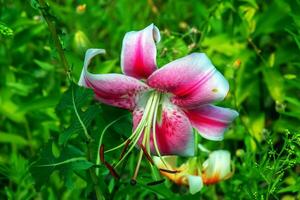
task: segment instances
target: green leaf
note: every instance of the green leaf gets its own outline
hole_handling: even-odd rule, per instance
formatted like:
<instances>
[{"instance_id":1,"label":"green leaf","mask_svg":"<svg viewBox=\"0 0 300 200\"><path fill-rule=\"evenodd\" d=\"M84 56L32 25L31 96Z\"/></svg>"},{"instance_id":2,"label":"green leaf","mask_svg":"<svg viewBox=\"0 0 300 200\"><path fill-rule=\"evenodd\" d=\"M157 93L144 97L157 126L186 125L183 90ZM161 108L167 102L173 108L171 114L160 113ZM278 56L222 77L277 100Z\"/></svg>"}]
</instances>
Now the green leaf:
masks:
<instances>
[{"instance_id":1,"label":"green leaf","mask_svg":"<svg viewBox=\"0 0 300 200\"><path fill-rule=\"evenodd\" d=\"M268 89L272 97L275 101L282 102L284 99L285 94L284 85L284 81L281 75L276 69L266 68L263 71L264 78Z\"/></svg>"},{"instance_id":2,"label":"green leaf","mask_svg":"<svg viewBox=\"0 0 300 200\"><path fill-rule=\"evenodd\" d=\"M84 139L90 140L91 138L88 132L88 128L91 122L96 116L100 111L97 105L86 108L92 100L94 95L93 90L84 88L72 83L69 89L63 95L59 103L56 108L56 112L58 116L62 119L62 123L70 124L66 128L64 125L64 129L59 138L59 144L66 144L69 139L73 136L80 135L87 138ZM68 110L71 117L67 120L63 120L64 115Z\"/></svg>"},{"instance_id":3,"label":"green leaf","mask_svg":"<svg viewBox=\"0 0 300 200\"><path fill-rule=\"evenodd\" d=\"M54 65L50 64L46 62L45 62L35 59L34 62L40 67L44 70L47 71L53 71L55 69Z\"/></svg>"},{"instance_id":4,"label":"green leaf","mask_svg":"<svg viewBox=\"0 0 300 200\"><path fill-rule=\"evenodd\" d=\"M73 146L69 145L65 146L61 150L60 156L57 158L53 155L52 150L52 143L50 140L41 151L37 160L37 161L33 162L30 168L30 172L35 180L36 185L34 186L38 189L47 182L50 176L54 171L59 170L60 174L65 181L66 184L72 176L71 176L74 171L85 170L93 166L94 164L86 160L84 152L80 151L79 149Z\"/></svg>"},{"instance_id":5,"label":"green leaf","mask_svg":"<svg viewBox=\"0 0 300 200\"><path fill-rule=\"evenodd\" d=\"M18 145L23 146L25 146L30 144L30 142L26 140L26 139L19 135L11 133L0 132L0 143L9 143Z\"/></svg>"},{"instance_id":6,"label":"green leaf","mask_svg":"<svg viewBox=\"0 0 300 200\"><path fill-rule=\"evenodd\" d=\"M2 36L6 38L12 37L13 35L14 34L12 29L8 27L4 24L0 22L0 36Z\"/></svg>"},{"instance_id":7,"label":"green leaf","mask_svg":"<svg viewBox=\"0 0 300 200\"><path fill-rule=\"evenodd\" d=\"M63 130L59 137L59 144L66 144L71 137L79 135L79 134L84 135L84 131L85 131L82 127L82 125L79 120L75 117L73 115L74 120L71 120L72 123L71 123L69 127ZM85 127L89 127L92 121L100 111L98 106L94 105L95 106L91 106L84 112L82 112L79 114Z\"/></svg>"}]
</instances>

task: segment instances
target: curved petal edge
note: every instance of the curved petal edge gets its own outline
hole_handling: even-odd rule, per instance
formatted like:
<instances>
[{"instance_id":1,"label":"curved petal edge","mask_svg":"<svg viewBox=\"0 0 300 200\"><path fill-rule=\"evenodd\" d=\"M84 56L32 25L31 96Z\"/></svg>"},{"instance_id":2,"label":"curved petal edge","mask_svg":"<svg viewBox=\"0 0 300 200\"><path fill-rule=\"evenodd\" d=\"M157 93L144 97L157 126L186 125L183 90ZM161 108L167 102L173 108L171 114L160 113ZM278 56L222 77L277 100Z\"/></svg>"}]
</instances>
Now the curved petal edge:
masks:
<instances>
[{"instance_id":1,"label":"curved petal edge","mask_svg":"<svg viewBox=\"0 0 300 200\"><path fill-rule=\"evenodd\" d=\"M79 85L93 89L96 97L100 102L114 106L131 110L135 109L139 96L140 98L140 93L149 89L147 85L140 81L132 77L120 74L93 74L88 71L88 67L93 57L97 56L96 55L105 53L105 50L101 49L90 49L87 50L84 62L84 65L79 82L78 83Z\"/></svg>"},{"instance_id":2,"label":"curved petal edge","mask_svg":"<svg viewBox=\"0 0 300 200\"><path fill-rule=\"evenodd\" d=\"M231 122L238 116L238 112L234 110L228 108L224 108L212 105L204 105L196 108L190 109L186 109L184 110L186 114L191 122L193 127L197 129L201 136L205 138L210 140L214 140L218 141L223 139L224 137L224 133Z\"/></svg>"},{"instance_id":3,"label":"curved petal edge","mask_svg":"<svg viewBox=\"0 0 300 200\"><path fill-rule=\"evenodd\" d=\"M125 34L122 45L121 60L121 67L124 74L140 79L144 79L153 73L156 69L156 56L157 52L156 49L156 45L160 40L160 36L159 29L153 24L152 24L142 30L138 31L132 31Z\"/></svg>"},{"instance_id":4,"label":"curved petal edge","mask_svg":"<svg viewBox=\"0 0 300 200\"><path fill-rule=\"evenodd\" d=\"M189 55L171 62L156 71L148 78L147 82L149 86L157 89L163 91L173 93L172 102L179 106L188 108L223 100L227 94L229 89L229 85L227 80L224 77L213 65L207 56L203 53L193 53Z\"/></svg>"}]
</instances>

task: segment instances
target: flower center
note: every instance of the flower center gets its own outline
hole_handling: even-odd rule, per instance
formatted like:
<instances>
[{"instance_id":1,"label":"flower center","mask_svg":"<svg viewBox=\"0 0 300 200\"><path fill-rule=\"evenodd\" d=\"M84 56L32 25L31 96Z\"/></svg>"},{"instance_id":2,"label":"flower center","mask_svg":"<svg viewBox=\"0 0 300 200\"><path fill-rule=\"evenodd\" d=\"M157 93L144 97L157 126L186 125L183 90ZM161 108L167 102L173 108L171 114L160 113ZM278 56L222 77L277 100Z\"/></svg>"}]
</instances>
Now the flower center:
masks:
<instances>
[{"instance_id":1,"label":"flower center","mask_svg":"<svg viewBox=\"0 0 300 200\"><path fill-rule=\"evenodd\" d=\"M114 165L115 168L118 167L136 146L140 146L140 150L137 163L131 182L133 184L135 184L143 156L145 156L152 165L153 163L151 156L151 144L150 140L152 139L153 144L156 154L161 157L157 142L156 133L156 125L157 121L160 121L161 115L161 104L163 100L163 95L161 92L153 90L155 91L151 91L146 103L144 111L140 121L131 135L128 139L118 146L105 152L106 153L123 147L123 152L121 153L121 157L119 161Z\"/></svg>"}]
</instances>

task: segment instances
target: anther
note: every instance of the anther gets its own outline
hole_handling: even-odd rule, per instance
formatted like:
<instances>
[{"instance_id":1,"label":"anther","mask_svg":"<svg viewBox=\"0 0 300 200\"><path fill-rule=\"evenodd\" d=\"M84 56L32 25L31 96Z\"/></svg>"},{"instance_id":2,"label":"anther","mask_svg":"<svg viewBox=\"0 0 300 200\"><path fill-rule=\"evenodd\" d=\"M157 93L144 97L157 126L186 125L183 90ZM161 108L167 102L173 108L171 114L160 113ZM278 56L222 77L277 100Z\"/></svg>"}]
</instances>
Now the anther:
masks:
<instances>
[{"instance_id":1,"label":"anther","mask_svg":"<svg viewBox=\"0 0 300 200\"><path fill-rule=\"evenodd\" d=\"M105 161L104 163L106 167L107 167L111 174L113 176L117 179L121 178L120 177L113 167L107 162Z\"/></svg>"},{"instance_id":2,"label":"anther","mask_svg":"<svg viewBox=\"0 0 300 200\"><path fill-rule=\"evenodd\" d=\"M101 163L105 163L104 154L104 146L102 143L99 150L100 159Z\"/></svg>"},{"instance_id":3,"label":"anther","mask_svg":"<svg viewBox=\"0 0 300 200\"><path fill-rule=\"evenodd\" d=\"M153 165L154 165L154 161L153 160L147 151L144 145L142 143L140 146L143 151L144 154L149 162Z\"/></svg>"},{"instance_id":4,"label":"anther","mask_svg":"<svg viewBox=\"0 0 300 200\"><path fill-rule=\"evenodd\" d=\"M162 179L160 180L147 183L148 186L151 186L160 184L164 182L165 180L166 179Z\"/></svg>"},{"instance_id":5,"label":"anther","mask_svg":"<svg viewBox=\"0 0 300 200\"><path fill-rule=\"evenodd\" d=\"M132 186L136 185L137 181L133 179L132 180L131 178L130 183Z\"/></svg>"},{"instance_id":6,"label":"anther","mask_svg":"<svg viewBox=\"0 0 300 200\"><path fill-rule=\"evenodd\" d=\"M125 144L123 149L120 155L119 161L120 160L121 160L125 154L128 147L131 142L131 141L132 140L128 139Z\"/></svg>"},{"instance_id":7,"label":"anther","mask_svg":"<svg viewBox=\"0 0 300 200\"><path fill-rule=\"evenodd\" d=\"M175 170L171 170L159 168L160 171L172 174L178 173L181 171Z\"/></svg>"}]
</instances>

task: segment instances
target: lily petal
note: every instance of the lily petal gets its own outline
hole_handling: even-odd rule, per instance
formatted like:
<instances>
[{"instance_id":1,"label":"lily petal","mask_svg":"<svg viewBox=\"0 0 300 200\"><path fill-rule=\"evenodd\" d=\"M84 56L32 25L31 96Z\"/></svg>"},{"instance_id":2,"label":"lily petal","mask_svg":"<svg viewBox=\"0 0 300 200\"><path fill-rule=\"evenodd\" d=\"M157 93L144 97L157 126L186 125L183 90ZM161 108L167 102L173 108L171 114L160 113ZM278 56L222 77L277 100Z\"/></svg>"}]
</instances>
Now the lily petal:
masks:
<instances>
[{"instance_id":1,"label":"lily petal","mask_svg":"<svg viewBox=\"0 0 300 200\"><path fill-rule=\"evenodd\" d=\"M225 179L232 173L231 171L230 162L231 164L230 158L230 154L228 151L222 150L216 150L218 151L213 151L209 156L209 157L203 164L203 172L202 176L204 184L212 184L216 183Z\"/></svg>"},{"instance_id":2,"label":"lily petal","mask_svg":"<svg viewBox=\"0 0 300 200\"><path fill-rule=\"evenodd\" d=\"M159 168L165 169L166 168L165 164L167 164L167 169L170 170L175 170L177 166L177 161L178 157L174 155L169 155L171 156L164 156L162 157L164 161L164 163L161 158L157 156L153 156L153 160L156 166Z\"/></svg>"},{"instance_id":3,"label":"lily petal","mask_svg":"<svg viewBox=\"0 0 300 200\"><path fill-rule=\"evenodd\" d=\"M194 194L198 192L202 189L203 185L203 182L201 177L199 176L190 175L189 174L188 179L189 190L191 194Z\"/></svg>"},{"instance_id":4,"label":"lily petal","mask_svg":"<svg viewBox=\"0 0 300 200\"><path fill-rule=\"evenodd\" d=\"M122 108L133 110L136 106L140 93L148 89L148 86L142 82L132 77L120 74L93 74L88 71L88 67L93 57L97 56L96 55L105 53L105 50L101 49L89 49L86 53L85 58L84 65L79 82L78 83L79 85L93 89L98 100L104 103Z\"/></svg>"},{"instance_id":5,"label":"lily petal","mask_svg":"<svg viewBox=\"0 0 300 200\"><path fill-rule=\"evenodd\" d=\"M194 53L189 55L182 58L176 60L166 65L153 73L148 79L148 86L164 91L172 93L175 95L172 99L173 103L182 107L194 107L200 105L206 104L217 101L223 100L227 94L229 89L229 85L227 81L220 72L216 70L207 56L203 53Z\"/></svg>"},{"instance_id":6,"label":"lily petal","mask_svg":"<svg viewBox=\"0 0 300 200\"><path fill-rule=\"evenodd\" d=\"M179 185L184 185L188 186L189 185L188 178L186 178L190 175L186 172L188 171L188 166L185 164L184 164L179 167L175 166L177 165L177 156L162 156L162 159L159 157L155 156L154 155L153 160L156 166L160 169L165 169L160 171L161 174L169 179L175 183ZM170 173L163 170L177 171L175 172L177 173ZM162 161L163 158L164 162Z\"/></svg>"},{"instance_id":7,"label":"lily petal","mask_svg":"<svg viewBox=\"0 0 300 200\"><path fill-rule=\"evenodd\" d=\"M156 70L156 47L155 43L158 43L160 40L160 36L159 29L154 25L152 24L142 30L138 31L133 31L126 33L125 38L124 36L121 55L121 65L123 73L130 76L140 79L146 78Z\"/></svg>"},{"instance_id":8,"label":"lily petal","mask_svg":"<svg viewBox=\"0 0 300 200\"><path fill-rule=\"evenodd\" d=\"M222 140L224 136L224 133L229 124L238 116L238 113L234 110L226 108L219 107L211 105L203 105L205 106L200 106L196 108L190 109L185 110L185 112L192 124L199 132L204 138L211 140Z\"/></svg>"},{"instance_id":9,"label":"lily petal","mask_svg":"<svg viewBox=\"0 0 300 200\"><path fill-rule=\"evenodd\" d=\"M192 128L188 118L182 110L178 106L174 105L169 102L168 103L164 102L162 106L161 121L156 123L156 137L158 148L162 156L163 155L175 155L190 156L194 155L194 140ZM134 110L133 115L133 126L135 130L142 117L144 111L143 107L139 107ZM155 150L153 138L153 133L151 133L150 142L151 152L156 155L156 150ZM143 140L141 138L140 142Z\"/></svg>"}]
</instances>

